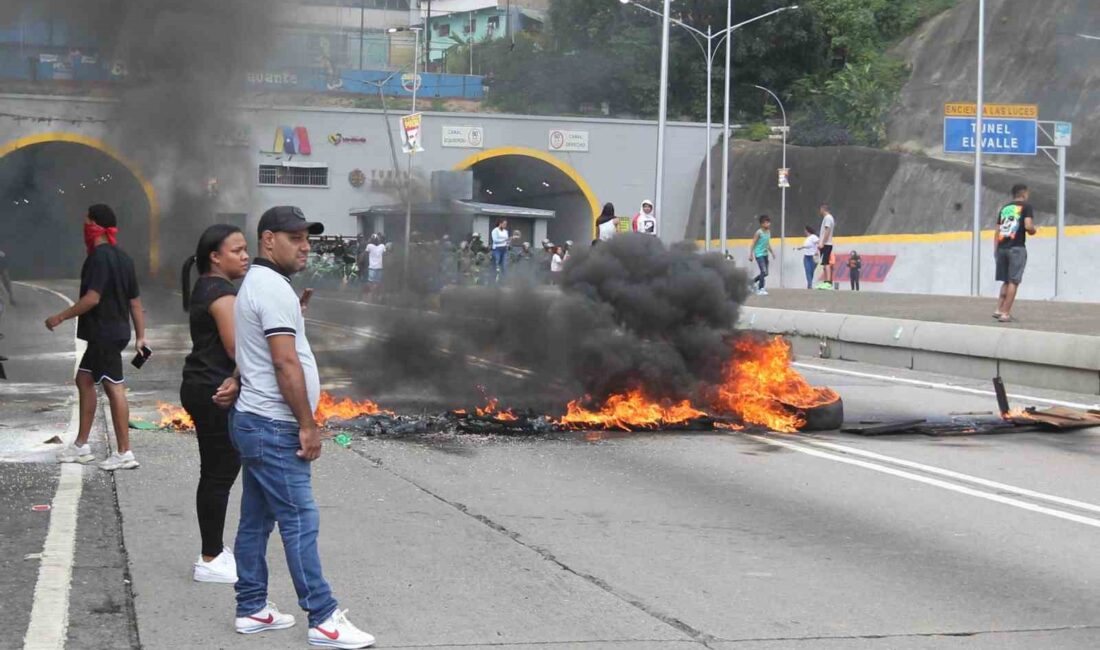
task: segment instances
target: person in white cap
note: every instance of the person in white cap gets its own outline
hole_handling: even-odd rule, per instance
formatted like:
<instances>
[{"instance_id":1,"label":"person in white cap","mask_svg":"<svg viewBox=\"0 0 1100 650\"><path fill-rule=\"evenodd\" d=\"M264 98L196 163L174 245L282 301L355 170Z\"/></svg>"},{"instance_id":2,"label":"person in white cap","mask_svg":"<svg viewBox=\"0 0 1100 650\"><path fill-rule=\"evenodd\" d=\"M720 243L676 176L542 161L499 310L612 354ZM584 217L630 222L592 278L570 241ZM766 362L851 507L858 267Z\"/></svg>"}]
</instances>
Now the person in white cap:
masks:
<instances>
[{"instance_id":1,"label":"person in white cap","mask_svg":"<svg viewBox=\"0 0 1100 650\"><path fill-rule=\"evenodd\" d=\"M639 212L633 217L632 226L633 231L651 235L657 235L657 218L654 211L654 203L648 199L642 202Z\"/></svg>"}]
</instances>

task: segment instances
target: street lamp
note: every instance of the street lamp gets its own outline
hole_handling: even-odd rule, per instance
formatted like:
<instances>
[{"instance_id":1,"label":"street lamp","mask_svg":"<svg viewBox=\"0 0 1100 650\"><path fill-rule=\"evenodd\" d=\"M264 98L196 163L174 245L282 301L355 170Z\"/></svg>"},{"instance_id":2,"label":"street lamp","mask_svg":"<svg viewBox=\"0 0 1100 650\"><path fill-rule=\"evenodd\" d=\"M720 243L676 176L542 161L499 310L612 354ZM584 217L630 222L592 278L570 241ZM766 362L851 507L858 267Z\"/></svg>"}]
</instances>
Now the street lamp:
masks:
<instances>
[{"instance_id":1,"label":"street lamp","mask_svg":"<svg viewBox=\"0 0 1100 650\"><path fill-rule=\"evenodd\" d=\"M984 55L985 25L985 0L979 0L978 55L977 90L976 117L975 123L976 131L974 183L974 208L972 228L971 265L971 296L980 296L980 252L981 226L980 219L982 208L982 176L984 128Z\"/></svg>"},{"instance_id":2,"label":"street lamp","mask_svg":"<svg viewBox=\"0 0 1100 650\"><path fill-rule=\"evenodd\" d=\"M670 18L671 23L688 31L703 51L707 63L706 168L705 193L706 197L705 250L710 251L712 236L711 158L712 96L712 78L714 61L723 40L727 40L726 95L724 127L726 134L723 139L726 144L722 185L723 197L722 212L724 216L728 207L726 200L728 193L728 141L730 129L729 106L729 88L730 76L728 35L740 27L788 10L799 9L797 5L776 9L737 24L732 24L732 0L729 0L726 29L716 32L708 25L706 32L675 18ZM665 119L659 119L659 154L657 164L657 201L654 207L657 213L661 214L660 196L663 185L663 150L662 145ZM663 14L632 0L618 0L623 5L632 5L646 12L663 19ZM721 251L725 252L725 218L723 218ZM667 118L667 105L664 105L660 118ZM667 42L667 33L663 38L663 49ZM662 91L667 93L667 88L662 83Z\"/></svg>"},{"instance_id":3,"label":"street lamp","mask_svg":"<svg viewBox=\"0 0 1100 650\"><path fill-rule=\"evenodd\" d=\"M785 238L786 232L785 223L787 182L781 186L781 201L780 234L781 243L779 261L780 267L779 276L780 288L784 286L783 282L784 256L785 247L786 242ZM777 103L781 111L783 120L782 137L782 168L787 170L787 136L789 131L786 112L782 102L778 96L770 90L760 85L753 85L753 87L763 91L771 96Z\"/></svg>"},{"instance_id":4,"label":"street lamp","mask_svg":"<svg viewBox=\"0 0 1100 650\"><path fill-rule=\"evenodd\" d=\"M408 287L409 264L411 249L411 229L413 193L412 188L412 173L413 157L415 153L415 148L410 146L408 163L406 196L407 208L405 223L405 251L403 265L403 286ZM419 40L422 27L392 27L387 30L390 34L401 32L411 31L415 33L412 90L412 114L416 113L417 94L420 83L418 67L419 55ZM423 124L420 131L423 132Z\"/></svg>"}]
</instances>

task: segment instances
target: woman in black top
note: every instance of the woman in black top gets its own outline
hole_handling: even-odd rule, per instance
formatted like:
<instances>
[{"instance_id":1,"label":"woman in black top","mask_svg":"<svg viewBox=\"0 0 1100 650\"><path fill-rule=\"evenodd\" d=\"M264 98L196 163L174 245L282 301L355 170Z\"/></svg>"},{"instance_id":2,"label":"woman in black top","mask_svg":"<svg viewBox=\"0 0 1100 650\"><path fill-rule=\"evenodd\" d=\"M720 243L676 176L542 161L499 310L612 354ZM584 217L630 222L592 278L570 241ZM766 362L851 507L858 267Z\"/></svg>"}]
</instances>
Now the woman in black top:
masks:
<instances>
[{"instance_id":1,"label":"woman in black top","mask_svg":"<svg viewBox=\"0 0 1100 650\"><path fill-rule=\"evenodd\" d=\"M184 309L189 312L193 349L184 362L181 403L195 423L200 455L200 477L195 500L202 543L201 555L194 563L194 580L202 582L235 583L237 578L235 561L231 552L222 545L229 493L240 469L240 460L228 436L228 408L235 400L239 389L235 361L234 308L236 289L232 282L243 278L248 268L249 259L246 240L240 229L230 225L218 224L208 228L200 238L195 255L184 264L181 278ZM197 266L201 275L191 289L190 274L192 266Z\"/></svg>"}]
</instances>

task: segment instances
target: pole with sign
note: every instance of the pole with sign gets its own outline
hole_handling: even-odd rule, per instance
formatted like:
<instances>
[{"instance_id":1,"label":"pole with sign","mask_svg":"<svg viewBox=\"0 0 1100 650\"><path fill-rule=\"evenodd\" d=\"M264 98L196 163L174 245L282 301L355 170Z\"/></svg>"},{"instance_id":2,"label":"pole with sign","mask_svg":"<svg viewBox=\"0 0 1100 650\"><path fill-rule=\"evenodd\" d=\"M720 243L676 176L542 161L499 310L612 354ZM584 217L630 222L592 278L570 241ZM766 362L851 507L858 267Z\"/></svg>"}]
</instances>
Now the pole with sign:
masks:
<instances>
[{"instance_id":1,"label":"pole with sign","mask_svg":"<svg viewBox=\"0 0 1100 650\"><path fill-rule=\"evenodd\" d=\"M403 272L402 281L403 287L408 288L409 265L411 253L411 232L413 189L413 178L412 171L414 154L423 151L421 144L422 128L422 114L416 112L417 95L420 85L420 80L418 64L419 58L418 54L421 28L411 28L415 34L412 87L412 114L402 118L402 130L405 146L405 152L409 154L406 184L406 193L407 207L405 223L405 247L403 259Z\"/></svg>"},{"instance_id":2,"label":"pole with sign","mask_svg":"<svg viewBox=\"0 0 1100 650\"><path fill-rule=\"evenodd\" d=\"M1055 271L1054 298L1061 296L1063 269L1063 248L1065 232L1065 216L1067 163L1067 149L1072 143L1072 124L1064 122L1048 122L1044 121L1039 123L1040 132L1051 141L1050 145L1042 145L1038 148L1058 166L1057 215L1055 249ZM1052 149L1055 153L1051 154Z\"/></svg>"}]
</instances>

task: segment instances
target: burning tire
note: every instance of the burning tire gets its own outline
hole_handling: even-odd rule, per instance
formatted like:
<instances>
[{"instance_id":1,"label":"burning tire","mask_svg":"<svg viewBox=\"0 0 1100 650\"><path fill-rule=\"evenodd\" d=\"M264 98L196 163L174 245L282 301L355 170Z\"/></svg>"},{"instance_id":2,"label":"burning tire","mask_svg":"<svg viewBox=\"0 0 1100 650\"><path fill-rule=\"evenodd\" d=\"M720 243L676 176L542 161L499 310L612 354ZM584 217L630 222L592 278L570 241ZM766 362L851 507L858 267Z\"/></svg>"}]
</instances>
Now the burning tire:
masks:
<instances>
[{"instance_id":1,"label":"burning tire","mask_svg":"<svg viewBox=\"0 0 1100 650\"><path fill-rule=\"evenodd\" d=\"M843 400L837 395L837 400L805 409L799 409L805 420L805 424L800 427L800 431L808 432L834 430L841 429L844 419Z\"/></svg>"}]
</instances>

